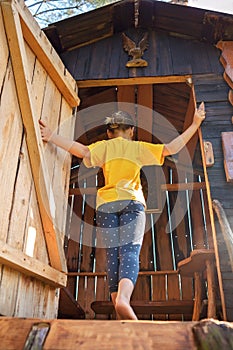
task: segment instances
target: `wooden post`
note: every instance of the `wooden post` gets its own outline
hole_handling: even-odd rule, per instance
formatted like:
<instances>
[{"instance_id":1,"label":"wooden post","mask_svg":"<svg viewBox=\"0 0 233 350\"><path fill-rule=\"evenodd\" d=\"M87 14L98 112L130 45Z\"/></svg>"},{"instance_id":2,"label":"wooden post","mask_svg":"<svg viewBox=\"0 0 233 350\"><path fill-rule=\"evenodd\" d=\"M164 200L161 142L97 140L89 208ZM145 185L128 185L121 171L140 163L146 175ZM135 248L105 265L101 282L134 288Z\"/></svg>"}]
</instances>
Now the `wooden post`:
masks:
<instances>
[{"instance_id":1,"label":"wooden post","mask_svg":"<svg viewBox=\"0 0 233 350\"><path fill-rule=\"evenodd\" d=\"M212 261L210 260L206 260L206 270L207 276L208 294L208 315L207 313L208 318L216 318L216 301L215 292L214 273L214 266Z\"/></svg>"},{"instance_id":2,"label":"wooden post","mask_svg":"<svg viewBox=\"0 0 233 350\"><path fill-rule=\"evenodd\" d=\"M212 230L213 242L215 254L216 264L218 279L222 308L223 316L223 320L227 320L226 308L225 297L223 289L223 284L221 271L220 266L220 262L218 248L217 236L216 233L214 216L212 202L210 188L205 160L205 155L204 146L201 129L199 127L198 131L200 143L202 159L203 163L204 175L206 184L206 188L208 204L210 217L210 221Z\"/></svg>"},{"instance_id":3,"label":"wooden post","mask_svg":"<svg viewBox=\"0 0 233 350\"><path fill-rule=\"evenodd\" d=\"M194 275L194 280L195 286L194 284L195 292L195 296L193 314L192 319L193 321L197 321L200 319L201 305L201 297L202 291L201 284L202 286L201 279L202 274L199 272L195 272Z\"/></svg>"}]
</instances>

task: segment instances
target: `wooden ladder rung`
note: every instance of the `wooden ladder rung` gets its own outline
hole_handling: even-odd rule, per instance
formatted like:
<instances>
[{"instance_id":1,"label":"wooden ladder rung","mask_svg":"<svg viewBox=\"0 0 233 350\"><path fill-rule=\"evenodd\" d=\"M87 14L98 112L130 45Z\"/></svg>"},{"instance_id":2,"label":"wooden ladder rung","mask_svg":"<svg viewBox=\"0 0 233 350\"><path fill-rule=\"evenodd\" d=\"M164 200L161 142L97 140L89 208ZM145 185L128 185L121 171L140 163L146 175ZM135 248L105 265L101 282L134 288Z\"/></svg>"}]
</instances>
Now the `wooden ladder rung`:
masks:
<instances>
[{"instance_id":1,"label":"wooden ladder rung","mask_svg":"<svg viewBox=\"0 0 233 350\"><path fill-rule=\"evenodd\" d=\"M193 307L194 303L193 300L170 300L166 301L131 301L131 305L134 310L136 314L157 314L155 313L162 314L187 314L191 315L193 311ZM91 303L91 307L96 314L112 314L114 311L114 307L112 301L95 301Z\"/></svg>"}]
</instances>

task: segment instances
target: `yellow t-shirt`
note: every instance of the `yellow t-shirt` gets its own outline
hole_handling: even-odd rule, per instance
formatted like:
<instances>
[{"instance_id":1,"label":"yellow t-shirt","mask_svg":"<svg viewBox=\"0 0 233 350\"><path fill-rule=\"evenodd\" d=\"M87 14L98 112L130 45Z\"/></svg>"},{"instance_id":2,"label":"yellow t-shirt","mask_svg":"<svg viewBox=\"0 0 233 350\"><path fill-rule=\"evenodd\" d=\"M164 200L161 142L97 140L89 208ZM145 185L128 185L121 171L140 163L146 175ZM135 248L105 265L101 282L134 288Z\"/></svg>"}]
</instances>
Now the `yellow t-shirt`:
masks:
<instances>
[{"instance_id":1,"label":"yellow t-shirt","mask_svg":"<svg viewBox=\"0 0 233 350\"><path fill-rule=\"evenodd\" d=\"M154 144L141 141L133 141L125 139L121 137L100 141L92 144L88 146L91 154L90 165L84 164L88 167L102 167L105 180L105 186L99 189L97 193L97 207L105 203L120 200L136 200L142 202L145 206L145 202L140 179L140 170L142 166L151 165L163 165L164 159L162 154L164 146L163 144Z\"/></svg>"}]
</instances>

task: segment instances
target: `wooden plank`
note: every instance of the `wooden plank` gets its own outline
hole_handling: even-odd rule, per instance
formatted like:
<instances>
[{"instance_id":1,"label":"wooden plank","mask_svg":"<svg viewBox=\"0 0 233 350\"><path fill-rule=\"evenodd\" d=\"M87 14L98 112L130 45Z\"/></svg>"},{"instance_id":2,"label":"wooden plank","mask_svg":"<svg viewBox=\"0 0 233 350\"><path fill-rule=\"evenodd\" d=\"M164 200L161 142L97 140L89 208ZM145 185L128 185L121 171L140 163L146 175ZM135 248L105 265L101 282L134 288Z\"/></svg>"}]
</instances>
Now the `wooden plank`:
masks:
<instances>
[{"instance_id":1,"label":"wooden plank","mask_svg":"<svg viewBox=\"0 0 233 350\"><path fill-rule=\"evenodd\" d=\"M9 51L7 42L6 35L3 22L2 12L0 10L0 40L1 44L0 57L1 66L0 75L0 86L1 88L4 80L5 75L6 77L8 59L9 57Z\"/></svg>"},{"instance_id":2,"label":"wooden plank","mask_svg":"<svg viewBox=\"0 0 233 350\"><path fill-rule=\"evenodd\" d=\"M178 350L196 349L192 333L192 329L195 324L194 322L166 322L126 321L122 322L116 321L110 321L91 320L54 320L47 321L50 325L50 329L43 348L44 350L53 349L59 350L72 349L80 343L83 349L90 349L90 345L94 344L96 350L109 349L109 350L125 348L129 350L142 348L146 346L147 350L157 349ZM0 321L1 350L6 349L16 350L24 348L25 342L33 324L38 323L43 320L35 319L25 319L3 318Z\"/></svg>"},{"instance_id":3,"label":"wooden plank","mask_svg":"<svg viewBox=\"0 0 233 350\"><path fill-rule=\"evenodd\" d=\"M205 182L190 182L186 183L182 183L166 184L162 184L161 186L161 190L163 191L167 191L171 192L173 191L175 192L180 191L184 191L188 190L193 191L197 191L201 189L205 189L206 187ZM69 191L69 195L75 195L77 196L82 194L92 195L96 195L96 187L88 187L86 188L82 188L80 191L80 188L70 188Z\"/></svg>"},{"instance_id":4,"label":"wooden plank","mask_svg":"<svg viewBox=\"0 0 233 350\"><path fill-rule=\"evenodd\" d=\"M206 239L204 229L204 225L203 214L202 210L200 193L197 192L197 191L193 191L190 203L191 216L192 220L192 236L193 248L196 249L207 248L206 245Z\"/></svg>"},{"instance_id":5,"label":"wooden plank","mask_svg":"<svg viewBox=\"0 0 233 350\"><path fill-rule=\"evenodd\" d=\"M15 316L15 312L16 300L18 294L18 290L19 274L18 272L7 266L4 266L1 268L2 272L1 280L0 293L0 301L1 299L0 308L0 313L1 315L10 316Z\"/></svg>"},{"instance_id":6,"label":"wooden plank","mask_svg":"<svg viewBox=\"0 0 233 350\"><path fill-rule=\"evenodd\" d=\"M46 143L44 149L44 156L48 170L49 180L48 178L54 197L54 202L56 203L56 207L54 221L56 225L56 229L63 241L64 236L65 220L67 200L68 199L67 192L67 175L69 178L71 158L67 152L49 143ZM62 133L64 137L72 139L69 130L69 122L71 112L70 108L63 111L62 104L62 98L60 93L50 78L51 77L47 77L44 92L43 104L41 110L42 119L50 125L50 128L56 133ZM51 101L54 101L53 107L51 111ZM65 117L69 118L66 122Z\"/></svg>"},{"instance_id":7,"label":"wooden plank","mask_svg":"<svg viewBox=\"0 0 233 350\"><path fill-rule=\"evenodd\" d=\"M163 274L159 275L154 275L152 278L152 298L151 296L152 301L165 301L167 296L166 289L166 274ZM167 315L157 313L153 315L153 319L156 320L166 320L167 316Z\"/></svg>"},{"instance_id":8,"label":"wooden plank","mask_svg":"<svg viewBox=\"0 0 233 350\"><path fill-rule=\"evenodd\" d=\"M42 282L38 280L33 280L34 289L33 308L32 317L39 317L36 315L43 315L43 318L48 319L58 318L57 317L57 312L59 297L59 293L60 289L54 287L47 284L46 285ZM24 295L22 293L21 298L24 298ZM27 290L25 295L27 296ZM18 317L17 313L15 316Z\"/></svg>"},{"instance_id":9,"label":"wooden plank","mask_svg":"<svg viewBox=\"0 0 233 350\"><path fill-rule=\"evenodd\" d=\"M6 71L7 76L2 87L1 99L3 103L0 104L0 130L1 134L0 145L0 151L1 167L0 172L1 176L0 189L1 193L0 200L0 207L5 209L0 211L0 238L2 241L6 241L8 232L8 228L10 220L14 190L15 181L17 173L17 166L22 139L23 128L17 98L17 94L15 88L13 70L9 61L9 65ZM10 104L6 102L10 100ZM7 164L7 166L3 166L3 164Z\"/></svg>"},{"instance_id":10,"label":"wooden plank","mask_svg":"<svg viewBox=\"0 0 233 350\"><path fill-rule=\"evenodd\" d=\"M28 82L27 61L23 37L20 23L19 16L13 9L9 3L1 3L7 35L9 42L18 95L23 121L27 135L27 141L33 175L37 192L38 201L42 219L51 265L61 271L66 271L66 266L63 249L60 237L56 232L52 217L51 189L48 189L48 182L46 178L46 168L44 162L42 151L41 138L39 134L39 129L37 123L37 119L34 112L30 92L30 87Z\"/></svg>"},{"instance_id":11,"label":"wooden plank","mask_svg":"<svg viewBox=\"0 0 233 350\"><path fill-rule=\"evenodd\" d=\"M142 84L138 85L137 94L137 103L138 107L137 110L137 114L138 140L141 141L152 142L153 120L153 86L152 84L146 85L140 85Z\"/></svg>"},{"instance_id":12,"label":"wooden plank","mask_svg":"<svg viewBox=\"0 0 233 350\"><path fill-rule=\"evenodd\" d=\"M179 277L178 273L177 275L168 274L167 277L167 294L168 302L171 301L180 301L181 297L181 293L179 281ZM168 316L168 319L171 320L182 320L182 313L180 310L180 313L176 314L174 313L173 315L172 311L171 311Z\"/></svg>"},{"instance_id":13,"label":"wooden plank","mask_svg":"<svg viewBox=\"0 0 233 350\"><path fill-rule=\"evenodd\" d=\"M193 300L194 296L193 283L193 278L181 276L179 276L181 285L181 296L182 300L186 301L187 300ZM191 314L189 315L183 315L183 319L184 321L188 321L190 320L192 315Z\"/></svg>"},{"instance_id":14,"label":"wooden plank","mask_svg":"<svg viewBox=\"0 0 233 350\"><path fill-rule=\"evenodd\" d=\"M20 152L18 175L15 182L15 187L10 219L8 233L7 243L16 250L22 251L24 249L26 250L27 254L34 255L35 241L39 233L38 227L40 223L40 216L37 223L36 218L29 209L30 207L30 200L32 188L32 180L26 146L25 139ZM0 312L5 315L14 316L17 296L20 292L19 287L19 281L21 277L20 274L7 266L4 266L2 270L2 274L0 290L1 310ZM44 259L43 263L47 260L41 253L40 259ZM27 217L30 217L30 222L27 221ZM41 243L41 249L43 249L43 245ZM32 216L35 221L32 220Z\"/></svg>"},{"instance_id":15,"label":"wooden plank","mask_svg":"<svg viewBox=\"0 0 233 350\"><path fill-rule=\"evenodd\" d=\"M214 250L204 249L197 249L192 251L189 257L183 260L178 263L178 269L181 274L185 276L193 276L195 272L203 272L206 268L206 261L209 260L213 265L214 257Z\"/></svg>"},{"instance_id":16,"label":"wooden plank","mask_svg":"<svg viewBox=\"0 0 233 350\"><path fill-rule=\"evenodd\" d=\"M226 177L227 182L233 182L233 132L222 132L221 137L222 135L222 144L224 156L224 166Z\"/></svg>"},{"instance_id":17,"label":"wooden plank","mask_svg":"<svg viewBox=\"0 0 233 350\"><path fill-rule=\"evenodd\" d=\"M0 262L16 270L25 274L36 278L56 287L61 286L66 286L66 275L45 264L38 260L31 257L1 241L0 244L1 249L0 252Z\"/></svg>"},{"instance_id":18,"label":"wooden plank","mask_svg":"<svg viewBox=\"0 0 233 350\"><path fill-rule=\"evenodd\" d=\"M192 314L193 306L193 300L185 300L187 301L179 300L175 300L153 301L148 301L144 300L142 301L131 301L131 305L137 315L143 313L148 315L153 314L161 313L162 314L178 314L183 313L188 314ZM112 301L97 301L92 303L92 307L94 311L98 314L112 314L114 311L114 307Z\"/></svg>"},{"instance_id":19,"label":"wooden plank","mask_svg":"<svg viewBox=\"0 0 233 350\"><path fill-rule=\"evenodd\" d=\"M40 29L38 25L35 21L30 12L25 5L23 1L16 2L10 1L1 1L3 9L7 6L9 7L13 6L14 10L18 12L20 16L21 25L24 38L35 54L39 58L41 63L44 67L58 88L67 100L71 107L74 107L78 105L80 101L75 91L75 82L71 75L65 68L59 57L46 36Z\"/></svg>"},{"instance_id":20,"label":"wooden plank","mask_svg":"<svg viewBox=\"0 0 233 350\"><path fill-rule=\"evenodd\" d=\"M186 113L183 127L183 131L184 131L192 124L193 120L193 116L195 111L196 105L195 94L193 84L192 87L190 91L190 94L189 101ZM186 152L188 151L190 155L191 159L193 159L195 152L198 140L198 133L196 132L186 145L185 148ZM182 160L185 160L185 154L181 153L183 152L181 149L181 152L179 152L178 162Z\"/></svg>"},{"instance_id":21,"label":"wooden plank","mask_svg":"<svg viewBox=\"0 0 233 350\"><path fill-rule=\"evenodd\" d=\"M139 271L139 276L149 276L160 275L173 274L177 274L177 270L172 270L154 271L155 270L149 271L150 270L146 271ZM107 276L107 273L105 272L68 272L67 275L70 276L98 276L96 277L103 276Z\"/></svg>"},{"instance_id":22,"label":"wooden plank","mask_svg":"<svg viewBox=\"0 0 233 350\"><path fill-rule=\"evenodd\" d=\"M170 237L168 233L166 231L166 227L168 223L167 208L165 207L158 220L157 220L155 225L156 229L156 241L157 253L158 263L159 269L164 270L172 270L173 268L173 263L171 247Z\"/></svg>"},{"instance_id":23,"label":"wooden plank","mask_svg":"<svg viewBox=\"0 0 233 350\"><path fill-rule=\"evenodd\" d=\"M185 75L179 76L173 75L175 76L171 76L149 77L139 77L123 79L107 79L103 80L99 79L93 80L81 80L77 81L77 84L79 88L89 87L106 86L114 86L127 85L148 84L155 84L172 83L185 82L190 81L191 77L190 75Z\"/></svg>"},{"instance_id":24,"label":"wooden plank","mask_svg":"<svg viewBox=\"0 0 233 350\"><path fill-rule=\"evenodd\" d=\"M136 99L135 90L135 86L133 85L122 85L124 86L119 85L117 89L117 93L118 109L121 110L128 112L134 119L135 113L135 103Z\"/></svg>"}]
</instances>

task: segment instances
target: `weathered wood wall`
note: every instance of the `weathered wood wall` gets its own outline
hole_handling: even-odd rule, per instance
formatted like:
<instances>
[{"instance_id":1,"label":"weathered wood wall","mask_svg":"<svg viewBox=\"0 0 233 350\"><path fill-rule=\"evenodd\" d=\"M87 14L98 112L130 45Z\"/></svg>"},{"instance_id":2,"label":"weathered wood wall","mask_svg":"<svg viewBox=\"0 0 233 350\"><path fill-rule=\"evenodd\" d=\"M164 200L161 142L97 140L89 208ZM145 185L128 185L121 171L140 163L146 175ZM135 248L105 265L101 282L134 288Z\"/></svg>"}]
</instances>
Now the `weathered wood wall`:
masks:
<instances>
[{"instance_id":1,"label":"weathered wood wall","mask_svg":"<svg viewBox=\"0 0 233 350\"><path fill-rule=\"evenodd\" d=\"M62 243L64 237L70 166L70 157L64 152L50 145L43 145L40 137L38 119L41 118L47 122L55 132L72 137L73 131L72 109L78 102L75 92L75 83L69 75L65 76L63 65L28 11L24 7L23 2L19 2L15 8L11 1L0 2L0 41L1 45L0 56L0 191L0 262L2 263L0 271L0 314L9 316L54 318L57 314L59 291L57 286L66 284L66 278L51 262L51 249L56 249L56 239ZM54 209L54 219L51 219L57 237L54 241L54 247L48 247L48 242L45 238L44 224L46 213L42 211L43 201L40 197L40 180L42 195L46 192L43 187L43 159L48 175L48 186L50 197L49 207L45 208L49 217L52 205ZM59 75L64 79L63 87L59 82ZM23 104L27 105L29 100L27 111L23 109ZM37 152L37 146L41 150L41 156ZM36 167L32 164L39 165L36 173ZM55 207L51 198L54 197ZM22 73L21 81L18 77ZM66 99L69 94L70 100Z\"/></svg>"},{"instance_id":2,"label":"weathered wood wall","mask_svg":"<svg viewBox=\"0 0 233 350\"><path fill-rule=\"evenodd\" d=\"M150 77L180 75L195 74L218 73L222 73L222 68L216 59L220 52L213 45L206 43L177 37L161 32L149 31L149 48L143 53L143 58L149 62L148 67L144 68L137 68L136 77ZM70 52L61 53L61 57L66 66L77 81L87 80L102 79L125 78L132 77L132 71L124 66L128 60L128 54L124 50L122 44L122 38L120 32L111 37L96 42L80 48L75 49ZM137 43L146 31L131 29L125 32L129 37ZM98 62L98 70L95 63ZM197 54L199 59L195 58Z\"/></svg>"}]
</instances>

